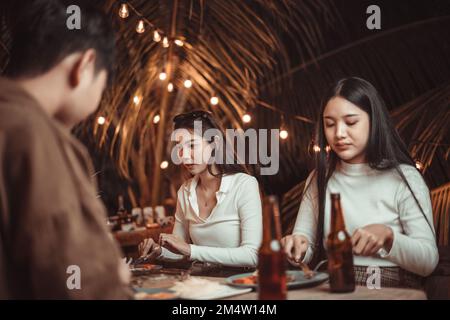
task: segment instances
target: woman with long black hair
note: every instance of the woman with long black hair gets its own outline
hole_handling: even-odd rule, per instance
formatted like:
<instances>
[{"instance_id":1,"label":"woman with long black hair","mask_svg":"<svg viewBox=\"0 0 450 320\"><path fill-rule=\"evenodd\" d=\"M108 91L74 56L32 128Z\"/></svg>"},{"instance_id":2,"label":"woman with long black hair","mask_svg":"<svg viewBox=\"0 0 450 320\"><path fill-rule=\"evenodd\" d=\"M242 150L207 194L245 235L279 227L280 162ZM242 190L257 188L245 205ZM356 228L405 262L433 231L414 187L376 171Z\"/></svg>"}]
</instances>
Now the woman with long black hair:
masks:
<instances>
[{"instance_id":1,"label":"woman with long black hair","mask_svg":"<svg viewBox=\"0 0 450 320\"><path fill-rule=\"evenodd\" d=\"M227 144L226 137L210 112L200 110L178 115L174 119L174 131L172 137L177 143L175 160L179 160L192 177L181 186L178 192L177 207L175 215L175 226L172 234L161 234L159 244L148 238L141 246L143 255L149 258L185 259L235 267L255 267L257 263L257 255L262 237L262 210L258 182L254 177L248 174L245 166L239 162L231 148L226 149Z\"/></svg>"},{"instance_id":2,"label":"woman with long black hair","mask_svg":"<svg viewBox=\"0 0 450 320\"><path fill-rule=\"evenodd\" d=\"M353 77L339 80L325 98L317 128L317 143L320 149L316 159L316 169L308 176L293 234L281 239L284 249L291 263L302 261L306 263L323 258L324 254L323 242L330 229L330 193L340 193L347 231L352 235L356 283L365 286L368 277L367 266L379 267L381 271L381 286L393 286L420 287L424 276L430 275L438 263L438 255L432 218L432 209L429 191L422 177L390 119L385 103L373 85L362 79Z\"/></svg>"}]
</instances>

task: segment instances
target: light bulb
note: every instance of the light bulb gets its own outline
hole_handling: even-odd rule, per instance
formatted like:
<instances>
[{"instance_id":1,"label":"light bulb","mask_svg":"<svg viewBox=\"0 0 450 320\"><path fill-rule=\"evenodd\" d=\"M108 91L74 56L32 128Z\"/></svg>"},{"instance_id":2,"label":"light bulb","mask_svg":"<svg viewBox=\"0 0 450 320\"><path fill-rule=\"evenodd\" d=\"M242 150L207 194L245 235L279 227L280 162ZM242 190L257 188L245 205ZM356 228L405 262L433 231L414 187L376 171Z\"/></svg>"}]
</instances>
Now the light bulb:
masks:
<instances>
[{"instance_id":1,"label":"light bulb","mask_svg":"<svg viewBox=\"0 0 450 320\"><path fill-rule=\"evenodd\" d=\"M164 37L163 40L163 47L167 48L168 46L169 48L169 42L167 37Z\"/></svg>"},{"instance_id":2,"label":"light bulb","mask_svg":"<svg viewBox=\"0 0 450 320\"><path fill-rule=\"evenodd\" d=\"M138 105L140 101L140 98L138 96L134 96L133 101L135 105Z\"/></svg>"},{"instance_id":3,"label":"light bulb","mask_svg":"<svg viewBox=\"0 0 450 320\"><path fill-rule=\"evenodd\" d=\"M328 154L331 150L331 148L328 144L325 149Z\"/></svg>"},{"instance_id":4,"label":"light bulb","mask_svg":"<svg viewBox=\"0 0 450 320\"><path fill-rule=\"evenodd\" d=\"M216 96L212 97L211 97L210 102L212 105L216 105L220 102L219 101L218 97L214 97Z\"/></svg>"},{"instance_id":5,"label":"light bulb","mask_svg":"<svg viewBox=\"0 0 450 320\"><path fill-rule=\"evenodd\" d=\"M164 170L165 169L167 169L169 164L168 161L164 161L160 164L160 168Z\"/></svg>"},{"instance_id":6,"label":"light bulb","mask_svg":"<svg viewBox=\"0 0 450 320\"><path fill-rule=\"evenodd\" d=\"M248 114L244 114L242 118L243 122L245 123L249 123L251 120L251 116Z\"/></svg>"},{"instance_id":7,"label":"light bulb","mask_svg":"<svg viewBox=\"0 0 450 320\"><path fill-rule=\"evenodd\" d=\"M170 92L172 92L174 88L173 84L171 83L169 83L167 87L167 90Z\"/></svg>"},{"instance_id":8,"label":"light bulb","mask_svg":"<svg viewBox=\"0 0 450 320\"><path fill-rule=\"evenodd\" d=\"M314 145L313 147L313 151L317 153L320 152L321 149L320 148L318 145Z\"/></svg>"},{"instance_id":9,"label":"light bulb","mask_svg":"<svg viewBox=\"0 0 450 320\"><path fill-rule=\"evenodd\" d=\"M156 124L160 121L160 116L159 115L155 115L153 119L153 123Z\"/></svg>"},{"instance_id":10,"label":"light bulb","mask_svg":"<svg viewBox=\"0 0 450 320\"><path fill-rule=\"evenodd\" d=\"M119 16L124 19L128 17L129 16L129 12L127 4L123 3L120 7L119 12Z\"/></svg>"},{"instance_id":11,"label":"light bulb","mask_svg":"<svg viewBox=\"0 0 450 320\"><path fill-rule=\"evenodd\" d=\"M417 160L416 160L415 164L417 169L420 170L422 170L424 167L424 165L421 161Z\"/></svg>"},{"instance_id":12,"label":"light bulb","mask_svg":"<svg viewBox=\"0 0 450 320\"><path fill-rule=\"evenodd\" d=\"M287 139L288 135L288 131L286 130L281 130L280 133L280 138L283 139Z\"/></svg>"},{"instance_id":13,"label":"light bulb","mask_svg":"<svg viewBox=\"0 0 450 320\"><path fill-rule=\"evenodd\" d=\"M159 42L161 41L161 37L157 30L155 30L153 35L153 39L155 42Z\"/></svg>"},{"instance_id":14,"label":"light bulb","mask_svg":"<svg viewBox=\"0 0 450 320\"><path fill-rule=\"evenodd\" d=\"M102 116L101 116L97 118L97 122L99 125L103 125L106 121L106 119Z\"/></svg>"},{"instance_id":15,"label":"light bulb","mask_svg":"<svg viewBox=\"0 0 450 320\"><path fill-rule=\"evenodd\" d=\"M178 46L180 46L180 47L184 45L184 42L181 40L177 39L173 42Z\"/></svg>"},{"instance_id":16,"label":"light bulb","mask_svg":"<svg viewBox=\"0 0 450 320\"><path fill-rule=\"evenodd\" d=\"M163 81L167 79L167 74L165 72L161 72L159 75L159 79Z\"/></svg>"},{"instance_id":17,"label":"light bulb","mask_svg":"<svg viewBox=\"0 0 450 320\"><path fill-rule=\"evenodd\" d=\"M185 80L184 83L185 88L189 88L192 87L192 81L190 80Z\"/></svg>"},{"instance_id":18,"label":"light bulb","mask_svg":"<svg viewBox=\"0 0 450 320\"><path fill-rule=\"evenodd\" d=\"M144 32L145 32L144 20L143 22L143 20L139 20L139 21L136 28L136 32L140 34Z\"/></svg>"}]
</instances>

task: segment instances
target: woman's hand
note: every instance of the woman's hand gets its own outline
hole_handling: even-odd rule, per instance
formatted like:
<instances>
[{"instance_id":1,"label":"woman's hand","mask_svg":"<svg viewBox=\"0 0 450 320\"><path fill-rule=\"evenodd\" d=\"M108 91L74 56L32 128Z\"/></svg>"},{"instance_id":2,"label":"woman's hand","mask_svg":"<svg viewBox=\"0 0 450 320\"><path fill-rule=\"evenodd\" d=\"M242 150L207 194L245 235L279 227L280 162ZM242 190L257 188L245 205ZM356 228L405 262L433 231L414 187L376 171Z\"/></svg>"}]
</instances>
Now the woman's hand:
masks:
<instances>
[{"instance_id":1,"label":"woman's hand","mask_svg":"<svg viewBox=\"0 0 450 320\"><path fill-rule=\"evenodd\" d=\"M148 261L154 260L159 256L161 255L162 250L161 246L156 243L152 238L147 238L139 244L138 248L141 257L145 257Z\"/></svg>"},{"instance_id":2,"label":"woman's hand","mask_svg":"<svg viewBox=\"0 0 450 320\"><path fill-rule=\"evenodd\" d=\"M184 241L184 240L177 236L172 234L166 234L162 233L164 234L160 234L159 242L161 246L169 250L174 253L183 255L189 257L190 257L191 252L190 247L190 245Z\"/></svg>"},{"instance_id":3,"label":"woman's hand","mask_svg":"<svg viewBox=\"0 0 450 320\"><path fill-rule=\"evenodd\" d=\"M281 243L289 261L294 264L299 263L303 258L309 246L309 242L307 238L301 235L289 235L281 239Z\"/></svg>"},{"instance_id":4,"label":"woman's hand","mask_svg":"<svg viewBox=\"0 0 450 320\"><path fill-rule=\"evenodd\" d=\"M378 251L382 248L389 252L391 250L393 241L393 232L391 228L385 225L381 224L372 224L364 227L356 229L352 236L353 253L357 255L366 256L372 256L378 253Z\"/></svg>"}]
</instances>

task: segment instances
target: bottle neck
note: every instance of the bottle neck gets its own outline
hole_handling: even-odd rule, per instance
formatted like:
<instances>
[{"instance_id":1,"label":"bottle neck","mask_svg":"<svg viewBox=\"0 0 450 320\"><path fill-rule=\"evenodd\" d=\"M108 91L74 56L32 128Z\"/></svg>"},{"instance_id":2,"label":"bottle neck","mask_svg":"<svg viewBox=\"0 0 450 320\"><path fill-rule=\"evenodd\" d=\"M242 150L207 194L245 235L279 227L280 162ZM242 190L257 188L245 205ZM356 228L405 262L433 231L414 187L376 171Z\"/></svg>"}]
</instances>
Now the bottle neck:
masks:
<instances>
[{"instance_id":1,"label":"bottle neck","mask_svg":"<svg viewBox=\"0 0 450 320\"><path fill-rule=\"evenodd\" d=\"M263 245L270 245L272 240L276 240L281 241L281 234L280 213L277 198L274 196L269 196L264 199L263 204ZM272 234L274 230L275 234Z\"/></svg>"},{"instance_id":2,"label":"bottle neck","mask_svg":"<svg viewBox=\"0 0 450 320\"><path fill-rule=\"evenodd\" d=\"M331 197L331 227L330 231L331 233L335 233L345 229L345 224L343 216L343 214L340 201L340 197L332 194Z\"/></svg>"}]
</instances>

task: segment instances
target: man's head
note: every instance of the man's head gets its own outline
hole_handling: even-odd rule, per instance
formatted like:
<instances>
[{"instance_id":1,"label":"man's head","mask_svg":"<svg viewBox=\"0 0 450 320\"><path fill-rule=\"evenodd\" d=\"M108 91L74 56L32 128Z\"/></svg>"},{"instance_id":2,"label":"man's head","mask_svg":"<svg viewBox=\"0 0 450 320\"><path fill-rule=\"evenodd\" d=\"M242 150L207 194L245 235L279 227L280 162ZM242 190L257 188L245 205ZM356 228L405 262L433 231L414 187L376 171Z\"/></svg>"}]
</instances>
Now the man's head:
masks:
<instances>
[{"instance_id":1,"label":"man's head","mask_svg":"<svg viewBox=\"0 0 450 320\"><path fill-rule=\"evenodd\" d=\"M108 19L93 1L81 0L29 0L14 2L10 8L12 13L9 17L12 35L10 58L5 75L13 79L30 83L37 89L46 92L36 93L45 97L39 102L55 103L54 116L67 124L74 124L84 119L97 108L108 77L111 73L115 45L113 32ZM72 5L80 7L80 29L69 29L66 22L71 19L73 12L66 9Z\"/></svg>"}]
</instances>

